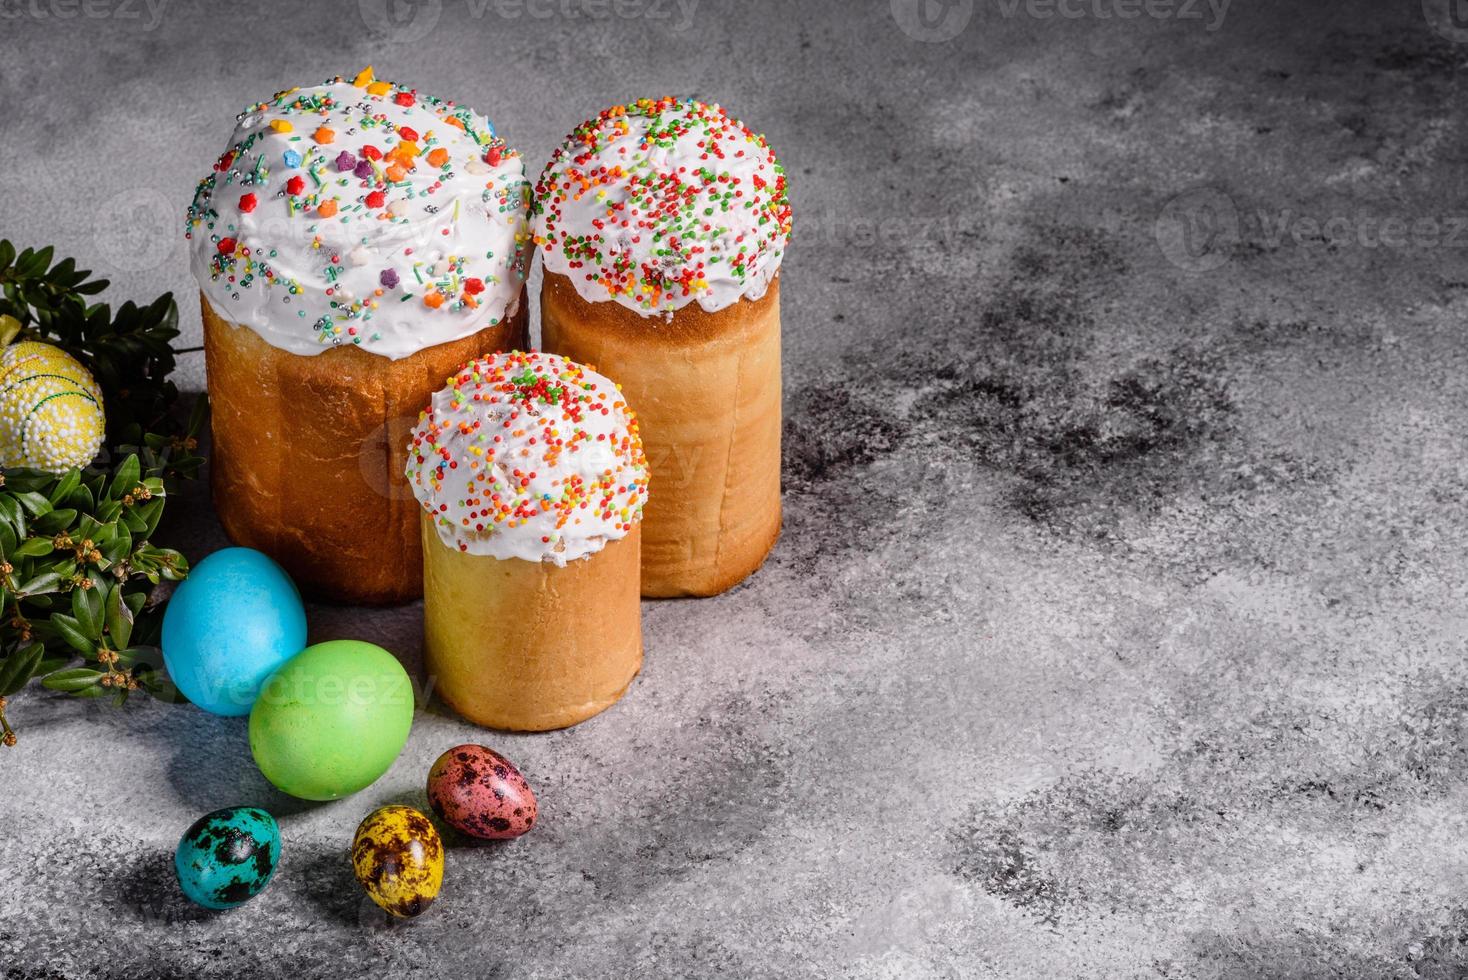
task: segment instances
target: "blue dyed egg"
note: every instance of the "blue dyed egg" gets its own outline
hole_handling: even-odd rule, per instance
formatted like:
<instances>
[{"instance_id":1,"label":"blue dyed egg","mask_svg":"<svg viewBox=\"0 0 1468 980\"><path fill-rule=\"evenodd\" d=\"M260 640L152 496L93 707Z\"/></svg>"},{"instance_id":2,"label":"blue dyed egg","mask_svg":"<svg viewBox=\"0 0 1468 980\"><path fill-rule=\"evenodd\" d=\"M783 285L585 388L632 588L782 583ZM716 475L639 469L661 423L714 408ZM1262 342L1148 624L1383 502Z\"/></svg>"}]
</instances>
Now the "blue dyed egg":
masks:
<instances>
[{"instance_id":1,"label":"blue dyed egg","mask_svg":"<svg viewBox=\"0 0 1468 980\"><path fill-rule=\"evenodd\" d=\"M300 595L287 573L262 552L234 546L211 554L195 566L173 594L166 609L162 629L162 653L168 672L178 689L196 705L217 715L242 716L249 713L267 676L306 646L306 618Z\"/></svg>"},{"instance_id":2,"label":"blue dyed egg","mask_svg":"<svg viewBox=\"0 0 1468 980\"><path fill-rule=\"evenodd\" d=\"M268 813L255 807L238 806L217 810L199 819L184 834L175 852L175 868L182 891L192 901L206 908L219 910L237 907L263 891L270 881L279 860L281 842L277 821Z\"/></svg>"}]
</instances>

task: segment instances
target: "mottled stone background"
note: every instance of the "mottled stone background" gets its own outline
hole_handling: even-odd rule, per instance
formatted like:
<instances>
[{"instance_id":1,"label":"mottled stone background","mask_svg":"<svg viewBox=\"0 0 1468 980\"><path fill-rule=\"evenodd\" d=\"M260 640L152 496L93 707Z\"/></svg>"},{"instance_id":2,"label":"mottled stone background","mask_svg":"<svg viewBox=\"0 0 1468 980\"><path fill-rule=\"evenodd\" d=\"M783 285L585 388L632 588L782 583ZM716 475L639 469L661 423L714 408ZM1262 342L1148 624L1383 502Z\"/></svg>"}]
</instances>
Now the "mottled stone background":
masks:
<instances>
[{"instance_id":1,"label":"mottled stone background","mask_svg":"<svg viewBox=\"0 0 1468 980\"><path fill-rule=\"evenodd\" d=\"M170 288L183 299L188 338L199 336L180 226L186 201L248 101L363 65L486 110L536 165L570 126L609 102L666 90L720 101L767 134L792 173L797 232L785 266L786 529L761 574L720 599L645 604L647 668L622 705L575 730L534 737L483 735L428 705L400 762L373 788L335 805L307 805L276 794L249 762L244 723L139 700L122 712L30 693L12 707L22 743L0 754L0 972L8 977L167 976L1461 977L1468 974L1464 637L1468 532L1468 8L1460 1L1348 2L1061 0L858 0L828 3L555 0L525 13L513 0L145 5L141 0L0 0L0 234L73 252L138 300ZM541 794L543 823L504 847L453 846L443 898L420 922L391 928L353 886L345 854L356 822L380 802L423 803L423 775L439 751L481 737L518 761ZM179 834L202 811L245 801L280 815L286 844L277 882L250 906L221 916L190 908L176 891L168 861ZM314 608L314 636L376 639L417 667L418 613ZM170 532L195 557L224 543L196 491Z\"/></svg>"}]
</instances>

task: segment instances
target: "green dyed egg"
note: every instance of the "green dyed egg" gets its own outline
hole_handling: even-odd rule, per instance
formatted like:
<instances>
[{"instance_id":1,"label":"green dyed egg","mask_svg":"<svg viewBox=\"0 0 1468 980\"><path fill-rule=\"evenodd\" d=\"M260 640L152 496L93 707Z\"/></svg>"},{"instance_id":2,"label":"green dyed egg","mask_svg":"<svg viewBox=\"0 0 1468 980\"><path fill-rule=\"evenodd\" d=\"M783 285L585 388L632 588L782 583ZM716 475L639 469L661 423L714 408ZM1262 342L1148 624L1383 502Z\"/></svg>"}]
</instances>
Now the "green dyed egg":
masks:
<instances>
[{"instance_id":1,"label":"green dyed egg","mask_svg":"<svg viewBox=\"0 0 1468 980\"><path fill-rule=\"evenodd\" d=\"M350 795L370 785L388 769L405 744L411 726L414 707L413 687L405 670L393 655L377 645L361 641L337 640L310 646L282 665L266 680L250 714L249 741L256 764L271 783L290 795L309 800L328 800Z\"/></svg>"}]
</instances>

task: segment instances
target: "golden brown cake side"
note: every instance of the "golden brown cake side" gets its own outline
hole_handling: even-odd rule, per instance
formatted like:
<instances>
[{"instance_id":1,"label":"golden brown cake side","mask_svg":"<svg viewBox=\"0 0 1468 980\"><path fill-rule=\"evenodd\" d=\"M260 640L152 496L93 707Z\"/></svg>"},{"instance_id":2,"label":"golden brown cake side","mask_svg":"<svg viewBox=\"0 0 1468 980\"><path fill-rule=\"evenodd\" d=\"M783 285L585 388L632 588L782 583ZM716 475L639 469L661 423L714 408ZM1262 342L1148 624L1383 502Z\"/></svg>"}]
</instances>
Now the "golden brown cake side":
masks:
<instances>
[{"instance_id":1,"label":"golden brown cake side","mask_svg":"<svg viewBox=\"0 0 1468 980\"><path fill-rule=\"evenodd\" d=\"M759 568L778 538L781 522L780 487L781 400L779 282L777 276L759 300L742 300L713 314L692 303L668 318L644 316L615 302L588 303L566 277L546 270L541 295L542 347L589 365L618 382L638 417L652 479L642 530L642 595L652 597L718 595Z\"/></svg>"},{"instance_id":2,"label":"golden brown cake side","mask_svg":"<svg viewBox=\"0 0 1468 980\"><path fill-rule=\"evenodd\" d=\"M527 305L523 291L516 315L467 337L393 360L352 347L340 347L307 357L273 347L253 330L224 321L201 294L213 438L210 482L219 519L232 542L264 551L282 564L305 593L335 602L387 603L411 600L422 594L419 508L402 475L412 426L431 396L462 363L489 352L526 344Z\"/></svg>"},{"instance_id":3,"label":"golden brown cake side","mask_svg":"<svg viewBox=\"0 0 1468 980\"><path fill-rule=\"evenodd\" d=\"M550 563L467 554L444 544L426 514L421 520L424 555L424 651L428 687L459 715L484 727L537 732L570 726L601 712L620 699L640 669L642 658L640 605L638 600L639 536L637 528L595 553L560 566Z\"/></svg>"}]
</instances>

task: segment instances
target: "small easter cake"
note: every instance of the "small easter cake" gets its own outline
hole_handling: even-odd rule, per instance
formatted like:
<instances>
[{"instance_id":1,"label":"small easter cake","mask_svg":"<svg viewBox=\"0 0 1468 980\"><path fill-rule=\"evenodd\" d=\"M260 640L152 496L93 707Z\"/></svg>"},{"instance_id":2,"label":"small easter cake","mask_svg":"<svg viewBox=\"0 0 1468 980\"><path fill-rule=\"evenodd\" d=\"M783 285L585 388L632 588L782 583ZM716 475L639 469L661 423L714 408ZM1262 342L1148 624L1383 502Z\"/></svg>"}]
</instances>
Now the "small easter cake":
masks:
<instances>
[{"instance_id":1,"label":"small easter cake","mask_svg":"<svg viewBox=\"0 0 1468 980\"><path fill-rule=\"evenodd\" d=\"M491 728L543 730L568 726L600 712L620 698L640 668L642 652L639 593L640 523L648 492L649 474L636 419L615 384L589 368L554 354L512 352L485 357L463 367L433 398L413 432L405 473L421 505L424 560L425 663L444 701L469 720Z\"/></svg>"},{"instance_id":2,"label":"small easter cake","mask_svg":"<svg viewBox=\"0 0 1468 980\"><path fill-rule=\"evenodd\" d=\"M648 505L643 535L643 595L715 595L744 579L762 563L781 530L780 451L781 406L779 274L792 223L784 171L764 139L714 104L663 97L610 108L575 128L551 157L536 185L532 208L535 237L546 269L540 298L544 348L598 366L622 383L630 404L639 413L650 458L677 471Z\"/></svg>"},{"instance_id":3,"label":"small easter cake","mask_svg":"<svg viewBox=\"0 0 1468 980\"><path fill-rule=\"evenodd\" d=\"M374 77L371 68L312 87L289 89L247 108L210 173L200 181L186 220L194 275L200 287L214 443L211 467L216 510L233 541L270 553L307 592L342 601L387 602L415 598L422 587L416 509L402 482L402 450L417 412L440 381L468 359L526 343L525 275L532 250L527 219L529 189L522 160L484 117L464 106Z\"/></svg>"}]
</instances>

